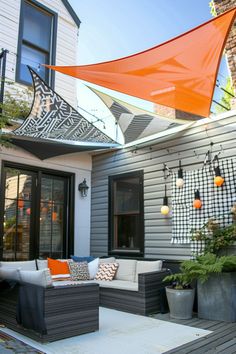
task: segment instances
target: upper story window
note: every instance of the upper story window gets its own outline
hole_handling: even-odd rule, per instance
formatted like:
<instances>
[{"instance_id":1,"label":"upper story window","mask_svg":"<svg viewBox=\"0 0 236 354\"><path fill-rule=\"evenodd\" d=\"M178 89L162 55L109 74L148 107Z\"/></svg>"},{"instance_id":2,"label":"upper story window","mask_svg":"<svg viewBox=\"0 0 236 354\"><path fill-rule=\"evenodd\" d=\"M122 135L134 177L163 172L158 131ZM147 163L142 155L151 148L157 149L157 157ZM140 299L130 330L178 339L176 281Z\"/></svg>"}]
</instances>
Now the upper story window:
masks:
<instances>
[{"instance_id":1,"label":"upper story window","mask_svg":"<svg viewBox=\"0 0 236 354\"><path fill-rule=\"evenodd\" d=\"M49 75L49 70L39 64L55 64L55 55L56 33L57 15L37 2L32 0L30 1L23 1L21 11L20 25L18 49L17 80L18 81L27 84L31 84L32 81L31 76L28 70L27 65L31 66L49 85L53 85L53 74Z\"/></svg>"},{"instance_id":2,"label":"upper story window","mask_svg":"<svg viewBox=\"0 0 236 354\"><path fill-rule=\"evenodd\" d=\"M110 222L109 245L109 253L120 255L138 256L143 255L144 240L143 203L143 171L133 172L109 177L109 184L110 188L109 193L109 204L110 208L109 212Z\"/></svg>"}]
</instances>

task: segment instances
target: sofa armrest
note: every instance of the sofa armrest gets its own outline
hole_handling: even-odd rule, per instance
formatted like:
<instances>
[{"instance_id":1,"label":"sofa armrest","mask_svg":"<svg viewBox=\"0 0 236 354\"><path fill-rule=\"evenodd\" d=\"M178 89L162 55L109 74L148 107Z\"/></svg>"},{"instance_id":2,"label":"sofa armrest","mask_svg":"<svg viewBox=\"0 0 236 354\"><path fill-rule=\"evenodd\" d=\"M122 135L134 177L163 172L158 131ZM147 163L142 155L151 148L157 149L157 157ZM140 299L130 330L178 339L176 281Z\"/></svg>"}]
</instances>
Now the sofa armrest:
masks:
<instances>
[{"instance_id":1,"label":"sofa armrest","mask_svg":"<svg viewBox=\"0 0 236 354\"><path fill-rule=\"evenodd\" d=\"M154 290L154 289L159 290L164 288L167 284L163 282L163 280L166 276L171 274L171 271L168 269L163 268L163 269L159 271L155 271L146 273L142 273L138 274L138 286L139 292L143 293L144 294Z\"/></svg>"}]
</instances>

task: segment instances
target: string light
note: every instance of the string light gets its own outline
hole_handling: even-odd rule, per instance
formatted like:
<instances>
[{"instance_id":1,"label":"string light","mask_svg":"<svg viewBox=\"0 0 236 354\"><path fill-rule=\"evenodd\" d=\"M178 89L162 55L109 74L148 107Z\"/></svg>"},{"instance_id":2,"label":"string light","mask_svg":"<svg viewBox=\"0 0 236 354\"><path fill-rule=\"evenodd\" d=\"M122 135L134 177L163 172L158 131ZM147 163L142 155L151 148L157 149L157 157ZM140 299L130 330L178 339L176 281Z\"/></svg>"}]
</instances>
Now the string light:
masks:
<instances>
[{"instance_id":1,"label":"string light","mask_svg":"<svg viewBox=\"0 0 236 354\"><path fill-rule=\"evenodd\" d=\"M168 214L170 210L168 205L167 188L166 184L166 180L168 176L167 175L167 167L165 163L164 165L164 169L163 169L165 184L165 194L163 200L163 204L161 208L161 214L164 215L168 215Z\"/></svg>"},{"instance_id":2,"label":"string light","mask_svg":"<svg viewBox=\"0 0 236 354\"><path fill-rule=\"evenodd\" d=\"M183 173L183 171L181 167L181 160L179 160L179 166L178 173L178 177L176 181L176 185L178 188L182 188L184 184Z\"/></svg>"}]
</instances>

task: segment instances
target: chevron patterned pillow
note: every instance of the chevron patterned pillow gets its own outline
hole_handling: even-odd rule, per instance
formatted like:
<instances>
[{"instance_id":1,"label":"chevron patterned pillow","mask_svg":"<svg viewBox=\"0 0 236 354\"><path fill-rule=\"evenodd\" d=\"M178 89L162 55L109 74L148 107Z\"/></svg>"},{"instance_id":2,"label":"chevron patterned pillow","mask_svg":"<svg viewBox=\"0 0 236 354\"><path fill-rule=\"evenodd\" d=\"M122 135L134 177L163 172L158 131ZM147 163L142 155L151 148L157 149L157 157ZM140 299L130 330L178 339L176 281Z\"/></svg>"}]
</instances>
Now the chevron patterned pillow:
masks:
<instances>
[{"instance_id":1,"label":"chevron patterned pillow","mask_svg":"<svg viewBox=\"0 0 236 354\"><path fill-rule=\"evenodd\" d=\"M101 263L99 266L99 268L95 278L97 280L111 281L114 277L119 266L119 264L117 263Z\"/></svg>"}]
</instances>

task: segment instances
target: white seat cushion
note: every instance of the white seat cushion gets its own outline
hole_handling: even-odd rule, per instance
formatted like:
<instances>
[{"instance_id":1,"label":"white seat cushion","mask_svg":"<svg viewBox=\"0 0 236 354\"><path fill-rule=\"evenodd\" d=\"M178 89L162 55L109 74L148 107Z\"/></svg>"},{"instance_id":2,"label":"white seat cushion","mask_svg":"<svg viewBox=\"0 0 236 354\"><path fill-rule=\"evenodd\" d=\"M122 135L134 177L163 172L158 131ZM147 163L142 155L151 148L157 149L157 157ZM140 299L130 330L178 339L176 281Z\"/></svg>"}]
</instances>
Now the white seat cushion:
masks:
<instances>
[{"instance_id":1,"label":"white seat cushion","mask_svg":"<svg viewBox=\"0 0 236 354\"><path fill-rule=\"evenodd\" d=\"M96 280L100 287L117 289L124 290L134 291L138 291L138 283L137 283L130 281L120 280L104 281Z\"/></svg>"},{"instance_id":2,"label":"white seat cushion","mask_svg":"<svg viewBox=\"0 0 236 354\"><path fill-rule=\"evenodd\" d=\"M136 273L135 282L138 282L138 274L143 273L151 272L154 271L158 271L162 269L162 261L160 260L156 260L158 261L137 261Z\"/></svg>"},{"instance_id":3,"label":"white seat cushion","mask_svg":"<svg viewBox=\"0 0 236 354\"><path fill-rule=\"evenodd\" d=\"M76 281L68 280L66 281L61 281L53 282L53 286L55 287L62 286L75 285L86 284L93 283L97 283L97 281L95 282L94 280L80 281Z\"/></svg>"},{"instance_id":4,"label":"white seat cushion","mask_svg":"<svg viewBox=\"0 0 236 354\"><path fill-rule=\"evenodd\" d=\"M37 259L37 264L38 270L42 270L48 268L48 263L47 259Z\"/></svg>"},{"instance_id":5,"label":"white seat cushion","mask_svg":"<svg viewBox=\"0 0 236 354\"><path fill-rule=\"evenodd\" d=\"M124 259L116 259L116 261L119 265L119 266L114 279L117 280L135 281L136 267L137 262L136 260Z\"/></svg>"},{"instance_id":6,"label":"white seat cushion","mask_svg":"<svg viewBox=\"0 0 236 354\"><path fill-rule=\"evenodd\" d=\"M1 267L0 270L0 280L5 280L20 281L19 270L21 269L14 269L3 267Z\"/></svg>"},{"instance_id":7,"label":"white seat cushion","mask_svg":"<svg viewBox=\"0 0 236 354\"><path fill-rule=\"evenodd\" d=\"M52 279L50 271L47 267L46 269L38 270L35 271L19 270L20 282L23 283L28 283L38 285L43 287L47 287L52 286Z\"/></svg>"},{"instance_id":8,"label":"white seat cushion","mask_svg":"<svg viewBox=\"0 0 236 354\"><path fill-rule=\"evenodd\" d=\"M36 265L35 260L30 260L32 261L12 261L14 262L2 261L1 260L0 265L1 269L3 267L6 269L18 269L20 268L22 270L36 270Z\"/></svg>"}]
</instances>

